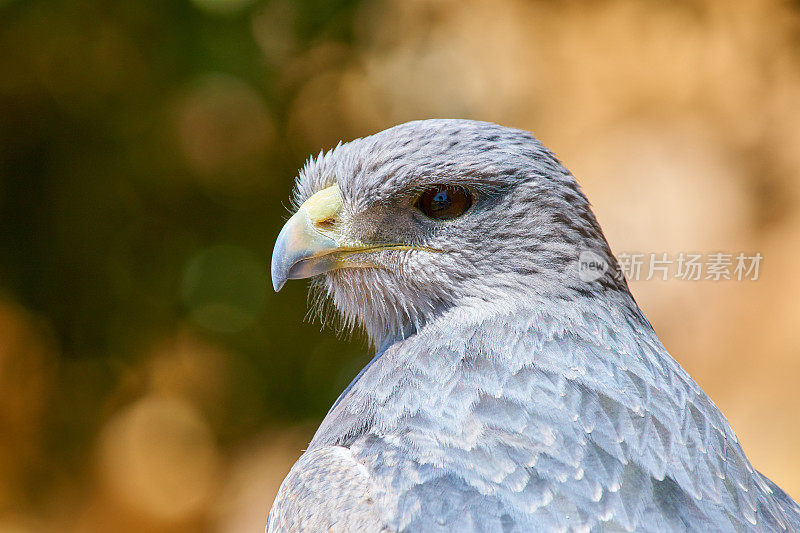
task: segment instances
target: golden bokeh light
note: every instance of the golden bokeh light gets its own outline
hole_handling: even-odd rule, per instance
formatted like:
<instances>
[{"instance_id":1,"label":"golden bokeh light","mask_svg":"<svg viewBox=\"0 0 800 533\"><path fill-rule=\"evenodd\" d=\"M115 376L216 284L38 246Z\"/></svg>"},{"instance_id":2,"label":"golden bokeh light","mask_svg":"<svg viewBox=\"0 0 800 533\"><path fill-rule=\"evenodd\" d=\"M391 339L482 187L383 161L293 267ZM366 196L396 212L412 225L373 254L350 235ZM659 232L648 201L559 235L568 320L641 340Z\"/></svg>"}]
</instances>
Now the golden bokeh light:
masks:
<instances>
[{"instance_id":1,"label":"golden bokeh light","mask_svg":"<svg viewBox=\"0 0 800 533\"><path fill-rule=\"evenodd\" d=\"M219 457L213 435L199 412L186 402L166 396L152 395L139 400L113 417L100 434L99 463L103 481L117 500L157 520L175 521L200 512L208 503L218 479Z\"/></svg>"}]
</instances>

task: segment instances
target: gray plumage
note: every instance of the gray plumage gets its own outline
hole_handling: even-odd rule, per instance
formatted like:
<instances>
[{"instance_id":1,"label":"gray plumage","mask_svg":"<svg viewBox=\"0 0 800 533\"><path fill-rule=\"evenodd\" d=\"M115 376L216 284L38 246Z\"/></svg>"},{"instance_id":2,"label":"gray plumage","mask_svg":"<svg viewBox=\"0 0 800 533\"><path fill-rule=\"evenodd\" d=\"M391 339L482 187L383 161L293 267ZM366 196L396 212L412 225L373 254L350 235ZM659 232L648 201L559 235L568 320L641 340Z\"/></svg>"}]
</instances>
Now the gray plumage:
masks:
<instances>
[{"instance_id":1,"label":"gray plumage","mask_svg":"<svg viewBox=\"0 0 800 533\"><path fill-rule=\"evenodd\" d=\"M315 279L315 289L334 304L347 326L362 326L377 349L377 355L334 404L305 453L284 480L270 514L267 531L521 531L544 530L675 531L800 530L799 505L751 466L724 416L686 372L668 354L633 299L586 200L570 173L530 133L481 122L446 120L411 122L341 146L308 162L298 178L295 200L297 207L319 190L337 183L341 193L343 226L352 242L407 243L413 248L367 252L370 268L336 268ZM427 187L439 184L468 186L474 193L474 204L463 216L445 221L432 221L413 208L414 199ZM582 281L578 275L577 260L588 249L611 266L597 281Z\"/></svg>"}]
</instances>

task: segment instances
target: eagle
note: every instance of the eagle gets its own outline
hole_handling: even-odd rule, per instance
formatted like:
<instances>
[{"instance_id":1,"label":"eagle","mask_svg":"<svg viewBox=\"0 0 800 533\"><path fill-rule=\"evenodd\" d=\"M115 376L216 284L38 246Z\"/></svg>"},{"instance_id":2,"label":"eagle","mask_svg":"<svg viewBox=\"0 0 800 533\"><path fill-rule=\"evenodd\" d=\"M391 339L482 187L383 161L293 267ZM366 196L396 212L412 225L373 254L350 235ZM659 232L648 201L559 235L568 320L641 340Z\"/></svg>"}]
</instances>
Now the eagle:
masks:
<instances>
[{"instance_id":1,"label":"eagle","mask_svg":"<svg viewBox=\"0 0 800 533\"><path fill-rule=\"evenodd\" d=\"M336 309L344 327L363 329L375 350L375 356L336 400L307 448L283 481L269 514L266 531L664 531L800 531L800 506L750 464L727 420L701 388L668 353L634 299L587 200L568 169L530 133L489 123L464 120L424 120L406 123L339 146L308 161L297 178L293 198L295 211L278 234L270 268L276 291L289 279L312 278L312 291ZM589 275L580 261L592 257Z\"/></svg>"}]
</instances>

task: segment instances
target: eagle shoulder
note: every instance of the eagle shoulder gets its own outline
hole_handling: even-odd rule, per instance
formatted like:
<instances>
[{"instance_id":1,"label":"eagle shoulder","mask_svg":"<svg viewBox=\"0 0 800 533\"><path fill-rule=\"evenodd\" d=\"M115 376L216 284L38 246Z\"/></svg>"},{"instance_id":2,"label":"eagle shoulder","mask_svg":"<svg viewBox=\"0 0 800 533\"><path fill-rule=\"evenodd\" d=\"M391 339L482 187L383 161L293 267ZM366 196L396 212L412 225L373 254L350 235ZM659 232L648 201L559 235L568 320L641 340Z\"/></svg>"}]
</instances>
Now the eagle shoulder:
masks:
<instances>
[{"instance_id":1,"label":"eagle shoulder","mask_svg":"<svg viewBox=\"0 0 800 533\"><path fill-rule=\"evenodd\" d=\"M265 533L288 531L307 532L330 531L334 532L354 530L384 532L390 531L383 519L384 513L382 509L378 487L363 464L356 459L350 449L340 446L326 446L309 450L301 456L281 485L270 512Z\"/></svg>"}]
</instances>

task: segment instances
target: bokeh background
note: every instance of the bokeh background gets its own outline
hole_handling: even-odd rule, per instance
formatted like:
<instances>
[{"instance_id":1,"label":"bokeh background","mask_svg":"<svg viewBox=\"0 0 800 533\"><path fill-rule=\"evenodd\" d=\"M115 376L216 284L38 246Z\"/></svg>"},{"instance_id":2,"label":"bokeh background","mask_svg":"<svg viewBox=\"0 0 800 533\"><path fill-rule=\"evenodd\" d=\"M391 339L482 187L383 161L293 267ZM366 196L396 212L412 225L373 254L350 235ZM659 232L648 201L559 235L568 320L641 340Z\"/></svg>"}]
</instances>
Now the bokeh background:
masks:
<instances>
[{"instance_id":1,"label":"bokeh background","mask_svg":"<svg viewBox=\"0 0 800 533\"><path fill-rule=\"evenodd\" d=\"M267 267L273 241L285 219L292 180L308 155L409 119L449 116L482 119L531 130L562 158L586 190L616 252L760 252L764 257L758 282L639 281L631 288L668 348L726 413L755 466L800 498L800 287L800 2L769 0L567 0L563 1L281 0L0 0L0 532L63 531L261 531L278 485L334 399L370 356L363 340L342 338L305 319L305 283L293 281L278 295L270 290Z\"/></svg>"}]
</instances>

